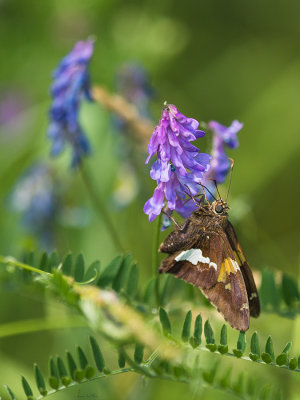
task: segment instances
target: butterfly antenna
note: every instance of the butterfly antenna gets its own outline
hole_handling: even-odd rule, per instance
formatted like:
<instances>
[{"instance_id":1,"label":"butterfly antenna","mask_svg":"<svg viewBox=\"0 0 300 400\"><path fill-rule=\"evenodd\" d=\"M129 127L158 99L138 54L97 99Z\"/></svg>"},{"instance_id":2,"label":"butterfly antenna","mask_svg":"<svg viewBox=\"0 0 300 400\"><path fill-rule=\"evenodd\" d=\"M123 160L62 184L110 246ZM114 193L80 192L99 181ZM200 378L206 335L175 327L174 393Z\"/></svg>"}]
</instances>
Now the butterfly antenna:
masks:
<instances>
[{"instance_id":1,"label":"butterfly antenna","mask_svg":"<svg viewBox=\"0 0 300 400\"><path fill-rule=\"evenodd\" d=\"M199 182L198 184L201 186L204 194L205 200L208 201L206 202L210 204L210 202L208 200L204 189L206 189L213 198L217 201L216 197L215 197L209 189L201 183Z\"/></svg>"},{"instance_id":2,"label":"butterfly antenna","mask_svg":"<svg viewBox=\"0 0 300 400\"><path fill-rule=\"evenodd\" d=\"M188 192L184 192L189 196L190 196L190 197L193 201L197 207L199 207L199 203L197 202L195 198L192 194L190 189L188 185L185 184L184 186L186 186L188 190Z\"/></svg>"},{"instance_id":3,"label":"butterfly antenna","mask_svg":"<svg viewBox=\"0 0 300 400\"><path fill-rule=\"evenodd\" d=\"M221 196L218 188L217 183L215 179L209 179L212 180L214 183L215 187L217 194L218 192L219 199L221 199Z\"/></svg>"},{"instance_id":4,"label":"butterfly antenna","mask_svg":"<svg viewBox=\"0 0 300 400\"><path fill-rule=\"evenodd\" d=\"M229 184L226 197L226 200L225 200L227 204L227 201L231 185L232 175L234 164L234 160L231 158L228 159L231 161L230 171Z\"/></svg>"}]
</instances>

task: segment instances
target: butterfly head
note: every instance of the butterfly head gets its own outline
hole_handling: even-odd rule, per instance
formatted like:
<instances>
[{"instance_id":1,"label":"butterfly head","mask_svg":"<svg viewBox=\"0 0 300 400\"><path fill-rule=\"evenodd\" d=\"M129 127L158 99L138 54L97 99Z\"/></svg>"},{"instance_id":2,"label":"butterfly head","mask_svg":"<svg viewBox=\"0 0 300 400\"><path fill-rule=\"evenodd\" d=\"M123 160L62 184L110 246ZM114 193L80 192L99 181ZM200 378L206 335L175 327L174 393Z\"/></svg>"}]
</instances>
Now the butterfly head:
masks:
<instances>
[{"instance_id":1,"label":"butterfly head","mask_svg":"<svg viewBox=\"0 0 300 400\"><path fill-rule=\"evenodd\" d=\"M221 200L217 200L213 202L212 201L211 208L215 215L227 215L227 210L228 212L229 208L227 204L224 200L220 199Z\"/></svg>"}]
</instances>

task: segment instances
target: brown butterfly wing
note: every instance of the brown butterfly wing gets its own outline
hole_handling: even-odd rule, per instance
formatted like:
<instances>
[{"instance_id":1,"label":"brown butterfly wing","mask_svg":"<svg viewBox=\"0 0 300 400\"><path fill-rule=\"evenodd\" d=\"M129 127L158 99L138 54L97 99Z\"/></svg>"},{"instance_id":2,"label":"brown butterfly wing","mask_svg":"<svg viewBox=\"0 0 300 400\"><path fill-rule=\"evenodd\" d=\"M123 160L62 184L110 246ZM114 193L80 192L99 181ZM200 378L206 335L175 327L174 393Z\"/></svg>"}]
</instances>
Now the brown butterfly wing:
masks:
<instances>
[{"instance_id":1,"label":"brown butterfly wing","mask_svg":"<svg viewBox=\"0 0 300 400\"><path fill-rule=\"evenodd\" d=\"M250 315L253 317L258 317L260 313L260 303L258 293L252 272L241 247L232 224L228 221L226 229L226 233L231 246L236 255L236 258L238 262L242 272L247 292L250 310Z\"/></svg>"},{"instance_id":2,"label":"brown butterfly wing","mask_svg":"<svg viewBox=\"0 0 300 400\"><path fill-rule=\"evenodd\" d=\"M215 232L208 232L197 230L196 240L191 247L187 248L187 244L183 242L183 248L180 249L177 242L176 251L164 260L158 272L171 273L177 277L200 288L203 293L218 310L230 324L233 328L243 331L247 330L249 326L249 310L248 299L245 284L235 256L225 233L222 228L217 226ZM160 249L164 250L163 244Z\"/></svg>"}]
</instances>

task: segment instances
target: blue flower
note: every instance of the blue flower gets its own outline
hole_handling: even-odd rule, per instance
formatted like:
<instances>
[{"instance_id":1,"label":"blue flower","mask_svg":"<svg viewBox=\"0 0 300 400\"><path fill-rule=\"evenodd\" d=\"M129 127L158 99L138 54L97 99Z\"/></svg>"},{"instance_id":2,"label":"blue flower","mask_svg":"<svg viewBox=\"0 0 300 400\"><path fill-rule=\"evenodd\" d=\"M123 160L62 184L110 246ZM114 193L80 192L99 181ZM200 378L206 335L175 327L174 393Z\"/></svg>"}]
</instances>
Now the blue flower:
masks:
<instances>
[{"instance_id":1,"label":"blue flower","mask_svg":"<svg viewBox=\"0 0 300 400\"><path fill-rule=\"evenodd\" d=\"M90 150L89 143L79 123L79 110L82 97L85 97L87 100L92 101L90 90L90 80L88 68L91 57L93 53L94 44L92 40L79 41L68 55L64 57L53 74L54 82L51 88L51 93L53 99L50 110L50 123L48 131L48 135L52 142L52 147L51 154L55 156L61 153L68 143L72 150L72 166L77 166L81 161L83 157L89 154Z\"/></svg>"},{"instance_id":2,"label":"blue flower","mask_svg":"<svg viewBox=\"0 0 300 400\"><path fill-rule=\"evenodd\" d=\"M238 142L237 133L243 128L243 124L236 120L228 127L227 127L215 121L210 121L208 125L209 129L211 129L213 133L212 158L209 169L204 176L205 180L203 182L213 193L215 190L213 183L208 179L214 179L219 185L225 181L230 168L230 162L227 155L225 151L225 146L232 148L237 148L239 144Z\"/></svg>"},{"instance_id":3,"label":"blue flower","mask_svg":"<svg viewBox=\"0 0 300 400\"><path fill-rule=\"evenodd\" d=\"M22 214L22 222L27 229L33 233L38 235L39 237L47 247L52 241L52 230L54 222L59 212L60 208L57 192L57 183L56 183L52 172L49 167L43 164L37 164L26 171L16 184L12 194L11 201L12 206L14 209Z\"/></svg>"},{"instance_id":4,"label":"blue flower","mask_svg":"<svg viewBox=\"0 0 300 400\"><path fill-rule=\"evenodd\" d=\"M186 213L185 209L188 191L195 196L199 190L199 184L202 180L204 173L208 170L211 157L205 153L200 153L199 149L190 143L195 140L204 136L204 132L197 129L200 124L195 119L189 118L180 113L174 105L165 105L160 122L155 129L150 140L148 151L149 155L146 161L147 164L151 157L156 154L157 159L152 166L150 173L151 178L157 182L157 186L152 197L145 203L144 211L149 217L151 223L161 212L165 205L171 212L175 210L185 217Z\"/></svg>"}]
</instances>

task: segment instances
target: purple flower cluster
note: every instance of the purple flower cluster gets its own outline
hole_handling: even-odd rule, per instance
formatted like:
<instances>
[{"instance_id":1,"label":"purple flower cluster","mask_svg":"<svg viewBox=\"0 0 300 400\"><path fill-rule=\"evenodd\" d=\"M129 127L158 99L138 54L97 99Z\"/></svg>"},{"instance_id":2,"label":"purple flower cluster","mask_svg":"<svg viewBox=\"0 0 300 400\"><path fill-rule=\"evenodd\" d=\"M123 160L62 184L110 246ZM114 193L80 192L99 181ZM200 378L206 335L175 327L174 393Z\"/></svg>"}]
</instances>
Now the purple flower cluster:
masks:
<instances>
[{"instance_id":1,"label":"purple flower cluster","mask_svg":"<svg viewBox=\"0 0 300 400\"><path fill-rule=\"evenodd\" d=\"M237 134L242 128L243 124L236 120L228 127L227 127L215 121L210 121L208 125L209 128L213 133L212 158L209 169L205 174L203 183L210 188L213 193L214 191L214 185L212 185L212 181L209 182L209 179L213 179L219 184L224 182L229 171L230 167L230 162L226 154L225 150L225 146L231 148L235 148L239 145L238 141Z\"/></svg>"},{"instance_id":2,"label":"purple flower cluster","mask_svg":"<svg viewBox=\"0 0 300 400\"><path fill-rule=\"evenodd\" d=\"M148 148L149 155L146 161L147 164L151 157L157 154L157 159L152 166L150 173L151 178L157 182L157 186L152 197L145 203L144 211L149 217L151 223L160 213L165 204L165 198L167 207L170 212L175 210L185 217L190 211L190 202L186 202L189 190L192 195L196 195L199 190L199 184L202 180L204 173L208 170L211 157L205 153L200 153L199 149L190 143L195 140L204 136L204 132L197 129L200 124L195 119L189 118L180 113L174 105L165 105L160 122L153 132Z\"/></svg>"},{"instance_id":3,"label":"purple flower cluster","mask_svg":"<svg viewBox=\"0 0 300 400\"><path fill-rule=\"evenodd\" d=\"M50 123L48 131L48 137L53 141L51 154L55 156L61 153L67 143L70 145L73 153L72 158L72 166L78 165L84 156L88 155L90 151L89 143L79 123L79 109L81 100L83 96L90 101L92 101L90 90L90 80L88 68L89 62L93 53L94 44L92 40L79 41L68 55L64 57L53 74L54 82L51 88L51 92L53 99L50 111Z\"/></svg>"}]
</instances>

